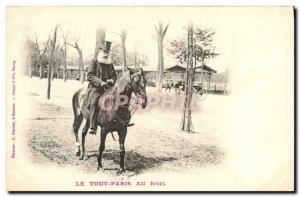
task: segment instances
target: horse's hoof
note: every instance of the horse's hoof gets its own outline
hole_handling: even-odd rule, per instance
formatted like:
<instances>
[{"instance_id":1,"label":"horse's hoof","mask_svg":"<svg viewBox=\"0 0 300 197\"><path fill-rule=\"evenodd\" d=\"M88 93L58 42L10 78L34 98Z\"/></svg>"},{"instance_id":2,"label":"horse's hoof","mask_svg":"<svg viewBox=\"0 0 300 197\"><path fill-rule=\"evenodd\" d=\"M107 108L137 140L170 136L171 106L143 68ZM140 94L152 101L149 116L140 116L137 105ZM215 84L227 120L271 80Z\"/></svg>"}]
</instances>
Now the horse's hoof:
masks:
<instances>
[{"instance_id":1,"label":"horse's hoof","mask_svg":"<svg viewBox=\"0 0 300 197\"><path fill-rule=\"evenodd\" d=\"M79 157L80 156L80 152L76 152L76 156Z\"/></svg>"},{"instance_id":2,"label":"horse's hoof","mask_svg":"<svg viewBox=\"0 0 300 197\"><path fill-rule=\"evenodd\" d=\"M78 159L80 160L84 160L85 157L83 156Z\"/></svg>"}]
</instances>

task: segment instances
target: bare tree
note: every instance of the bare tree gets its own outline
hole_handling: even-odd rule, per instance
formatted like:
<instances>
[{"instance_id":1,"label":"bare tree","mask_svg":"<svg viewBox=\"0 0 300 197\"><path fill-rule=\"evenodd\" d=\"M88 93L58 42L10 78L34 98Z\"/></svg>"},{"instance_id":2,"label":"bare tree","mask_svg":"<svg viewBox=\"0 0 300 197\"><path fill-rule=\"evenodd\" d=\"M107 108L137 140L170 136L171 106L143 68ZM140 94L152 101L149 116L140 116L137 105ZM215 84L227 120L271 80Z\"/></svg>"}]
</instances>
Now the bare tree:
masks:
<instances>
[{"instance_id":1,"label":"bare tree","mask_svg":"<svg viewBox=\"0 0 300 197\"><path fill-rule=\"evenodd\" d=\"M193 25L191 22L188 26L188 30L187 49L187 56L188 54L187 61L186 77L185 88L185 103L183 113L183 115L180 127L181 131L189 132L193 132L192 118L191 115L191 105L193 90L194 68L193 70L193 52L194 48L193 31Z\"/></svg>"},{"instance_id":2,"label":"bare tree","mask_svg":"<svg viewBox=\"0 0 300 197\"><path fill-rule=\"evenodd\" d=\"M124 71L127 65L127 60L126 56L127 58L126 49L126 45L127 31L129 30L122 29L120 34L118 33L114 33L118 35L119 35L121 39L121 43L122 57L122 63L123 67L122 71L124 74Z\"/></svg>"},{"instance_id":3,"label":"bare tree","mask_svg":"<svg viewBox=\"0 0 300 197\"><path fill-rule=\"evenodd\" d=\"M78 56L79 70L79 77L81 84L83 84L85 79L84 71L83 62L82 47L79 47L78 43L78 39L74 44L71 44L66 42L66 44L73 47L78 52Z\"/></svg>"},{"instance_id":4,"label":"bare tree","mask_svg":"<svg viewBox=\"0 0 300 197\"><path fill-rule=\"evenodd\" d=\"M64 49L64 54L63 52L64 56L64 60L63 75L63 79L65 83L67 79L67 47L68 37L69 31L68 31L64 34L62 31L63 42L64 40L64 47L63 45Z\"/></svg>"},{"instance_id":5,"label":"bare tree","mask_svg":"<svg viewBox=\"0 0 300 197\"><path fill-rule=\"evenodd\" d=\"M138 53L137 52L136 46L134 49L134 66L137 67L141 64L141 59Z\"/></svg>"},{"instance_id":6,"label":"bare tree","mask_svg":"<svg viewBox=\"0 0 300 197\"><path fill-rule=\"evenodd\" d=\"M54 62L54 52L56 43L57 33L58 25L57 25L54 30L54 33L52 43L52 47L50 57L50 61L48 65L48 77L47 75L48 80L47 97L47 99L50 99L51 85L51 77L52 69Z\"/></svg>"},{"instance_id":7,"label":"bare tree","mask_svg":"<svg viewBox=\"0 0 300 197\"><path fill-rule=\"evenodd\" d=\"M126 30L122 30L121 33L121 40L122 52L123 68L123 74L124 72L124 71L126 67L126 48L125 41L126 43L127 32Z\"/></svg>"},{"instance_id":8,"label":"bare tree","mask_svg":"<svg viewBox=\"0 0 300 197\"><path fill-rule=\"evenodd\" d=\"M39 59L36 51L36 47L35 42L28 38L27 37L25 43L24 48L26 53L25 59L24 59L26 63L25 62L26 67L24 68L25 73L28 73L28 75L31 79L34 73L36 73L37 66L39 61L37 60Z\"/></svg>"},{"instance_id":9,"label":"bare tree","mask_svg":"<svg viewBox=\"0 0 300 197\"><path fill-rule=\"evenodd\" d=\"M61 46L58 44L57 43L54 51L53 71L51 76L51 80L55 79L54 78L54 73L55 73L57 78L59 78L59 68L61 67L65 54L64 56L64 51L63 46Z\"/></svg>"},{"instance_id":10,"label":"bare tree","mask_svg":"<svg viewBox=\"0 0 300 197\"><path fill-rule=\"evenodd\" d=\"M100 46L102 45L102 47L105 43L106 31L106 29L102 27L100 27L97 29L96 36L96 43L94 55L94 59L96 60L98 56Z\"/></svg>"},{"instance_id":11,"label":"bare tree","mask_svg":"<svg viewBox=\"0 0 300 197\"><path fill-rule=\"evenodd\" d=\"M158 51L158 67L157 72L156 87L157 87L159 92L161 92L162 88L163 77L164 69L164 65L163 48L163 41L167 30L169 26L169 24L168 23L165 27L162 22L159 22L158 24L158 28L156 25L155 28L157 33Z\"/></svg>"},{"instance_id":12,"label":"bare tree","mask_svg":"<svg viewBox=\"0 0 300 197\"><path fill-rule=\"evenodd\" d=\"M67 72L64 73L65 70L66 72L66 65L65 62L66 62L65 59L65 53L64 46L63 46L59 49L58 54L58 64L59 64L58 68L59 68L63 63L63 80L64 78L64 74L67 78L66 73ZM59 69L58 69L57 70L57 77L59 77Z\"/></svg>"},{"instance_id":13,"label":"bare tree","mask_svg":"<svg viewBox=\"0 0 300 197\"><path fill-rule=\"evenodd\" d=\"M39 78L42 79L43 77L43 66L45 65L46 61L46 52L49 44L50 38L49 36L48 39L43 49L42 50L38 42L38 38L39 37L35 36L35 42L36 52L38 57L39 71Z\"/></svg>"}]
</instances>

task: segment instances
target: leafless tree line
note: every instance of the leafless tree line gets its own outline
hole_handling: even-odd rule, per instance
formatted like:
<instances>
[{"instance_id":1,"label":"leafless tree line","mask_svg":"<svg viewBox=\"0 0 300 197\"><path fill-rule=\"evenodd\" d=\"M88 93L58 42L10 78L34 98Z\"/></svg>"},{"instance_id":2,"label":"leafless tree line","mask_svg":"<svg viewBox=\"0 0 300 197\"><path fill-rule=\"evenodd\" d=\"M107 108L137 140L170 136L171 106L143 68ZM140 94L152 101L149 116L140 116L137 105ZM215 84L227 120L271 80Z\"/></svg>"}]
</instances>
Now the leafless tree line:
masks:
<instances>
[{"instance_id":1,"label":"leafless tree line","mask_svg":"<svg viewBox=\"0 0 300 197\"><path fill-rule=\"evenodd\" d=\"M36 34L33 39L28 39L27 44L27 48L29 52L28 74L31 78L33 72L41 78L47 77L48 83L47 97L50 99L51 81L54 77L54 73L58 78L59 72L59 68L63 65L63 79L65 83L68 79L67 66L68 50L76 50L77 54L78 74L78 78L82 84L85 80L83 52L83 41L78 38L71 37L69 30L63 31L64 28L60 25L56 25L52 33L48 37L46 41L42 42ZM140 65L147 65L148 60L146 56L135 50L134 52L128 52L126 48L126 39L128 34L130 35L129 30L122 29L119 33L114 33L120 36L120 44L116 44L112 47L112 51L111 53L113 61L118 65L123 66L123 71L126 66L131 65L137 66ZM201 66L204 62L204 61L218 55L215 51L215 47L213 44L213 36L215 32L209 29L201 29L195 26L194 31L194 40L193 38L194 51L192 55L194 59L194 69L196 66L197 62L201 62ZM170 24L165 24L161 21L156 25L154 25L156 31L157 45L158 46L157 55L158 59L157 64L156 86L159 92L161 92L164 75L164 39ZM187 53L187 42L186 36L172 41L167 49L168 53L178 59L182 62L186 62L188 54ZM103 26L99 26L96 31L95 42L95 49L93 58L96 59L98 55L100 46L105 44L106 30ZM59 36L62 39L58 39Z\"/></svg>"}]
</instances>

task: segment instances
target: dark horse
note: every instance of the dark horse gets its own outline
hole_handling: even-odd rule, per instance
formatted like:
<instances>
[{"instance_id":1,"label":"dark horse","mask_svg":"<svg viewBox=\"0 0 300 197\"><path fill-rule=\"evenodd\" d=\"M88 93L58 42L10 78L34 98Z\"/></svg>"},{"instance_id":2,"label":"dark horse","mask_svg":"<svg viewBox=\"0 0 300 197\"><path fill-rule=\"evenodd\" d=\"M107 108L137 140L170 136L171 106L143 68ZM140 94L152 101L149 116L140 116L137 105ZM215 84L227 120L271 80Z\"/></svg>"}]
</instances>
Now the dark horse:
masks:
<instances>
[{"instance_id":1,"label":"dark horse","mask_svg":"<svg viewBox=\"0 0 300 197\"><path fill-rule=\"evenodd\" d=\"M131 111L129 110L132 93L134 92L141 104L142 108L145 108L147 104L146 83L145 75L142 68L126 68L122 76L118 80L114 87L99 98L99 112L97 119L98 124L101 128L101 136L98 159L98 171L102 166L102 154L105 148L105 142L107 134L111 132L117 131L119 136L120 156L120 169L117 173L122 173L125 171L124 166L125 149L124 144L127 132L127 127L131 117ZM72 100L74 115L73 131L75 133L77 150L76 154L82 161L85 157L85 140L89 127L89 111L84 101L87 93L82 88L75 92ZM81 142L82 148L82 152L81 154L78 132L84 118L87 120L82 131L82 137ZM107 106L107 104L113 106L108 109L101 106ZM109 103L107 102L107 98L111 98ZM101 105L102 100L105 104ZM117 104L115 101L121 101Z\"/></svg>"},{"instance_id":2,"label":"dark horse","mask_svg":"<svg viewBox=\"0 0 300 197\"><path fill-rule=\"evenodd\" d=\"M169 80L165 82L167 83L164 84L165 89L165 93L168 89L169 90L169 94L174 85L174 82L171 80Z\"/></svg>"},{"instance_id":3,"label":"dark horse","mask_svg":"<svg viewBox=\"0 0 300 197\"><path fill-rule=\"evenodd\" d=\"M183 92L185 88L185 82L183 81L177 81L179 82L175 82L174 85L175 93L177 94L181 94L181 92Z\"/></svg>"}]
</instances>

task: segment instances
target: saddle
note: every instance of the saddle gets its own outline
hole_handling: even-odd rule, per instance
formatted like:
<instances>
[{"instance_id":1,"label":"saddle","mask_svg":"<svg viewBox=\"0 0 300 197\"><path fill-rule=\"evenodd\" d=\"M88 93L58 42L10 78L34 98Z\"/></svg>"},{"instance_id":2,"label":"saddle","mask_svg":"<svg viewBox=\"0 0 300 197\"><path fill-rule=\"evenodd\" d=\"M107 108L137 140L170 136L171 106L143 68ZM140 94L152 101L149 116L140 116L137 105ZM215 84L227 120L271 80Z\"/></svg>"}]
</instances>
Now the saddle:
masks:
<instances>
[{"instance_id":1,"label":"saddle","mask_svg":"<svg viewBox=\"0 0 300 197\"><path fill-rule=\"evenodd\" d=\"M91 104L90 99L91 99L90 95L91 91L88 90L90 89L87 89L84 97L82 102L83 106L84 107L89 110L90 108L90 102ZM105 95L109 94L113 94L114 90L115 92L116 86L114 86L112 87L108 90L104 90L104 91L100 97L99 100L100 102L101 97L103 97Z\"/></svg>"},{"instance_id":2,"label":"saddle","mask_svg":"<svg viewBox=\"0 0 300 197\"><path fill-rule=\"evenodd\" d=\"M99 98L98 104L99 108L99 114L100 120L97 120L103 125L111 125L115 126L120 125L125 126L125 125L129 126L133 126L133 123L129 124L128 123L131 117L131 113L129 109L125 107L122 109L115 109L115 105L116 101L114 95L116 90L116 86L114 86L110 89L105 91ZM91 103L89 100L90 100L90 91L87 91L82 101L82 111L88 117L89 112ZM105 109L101 109L101 104L107 107L109 107L109 110ZM113 99L108 99L111 98Z\"/></svg>"}]
</instances>

